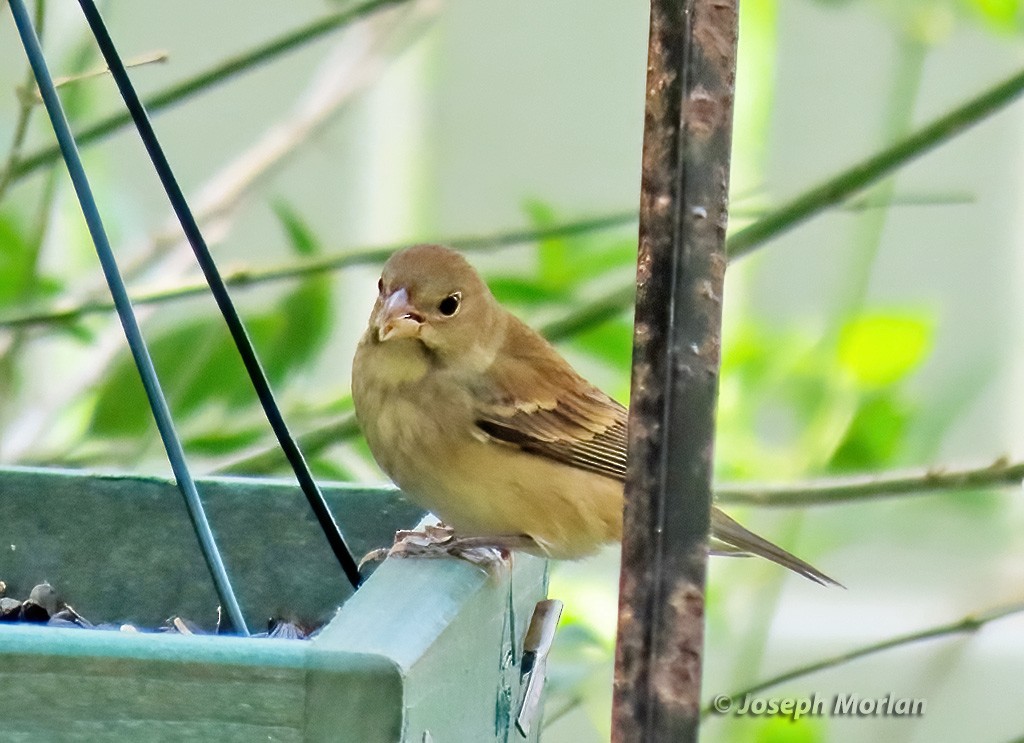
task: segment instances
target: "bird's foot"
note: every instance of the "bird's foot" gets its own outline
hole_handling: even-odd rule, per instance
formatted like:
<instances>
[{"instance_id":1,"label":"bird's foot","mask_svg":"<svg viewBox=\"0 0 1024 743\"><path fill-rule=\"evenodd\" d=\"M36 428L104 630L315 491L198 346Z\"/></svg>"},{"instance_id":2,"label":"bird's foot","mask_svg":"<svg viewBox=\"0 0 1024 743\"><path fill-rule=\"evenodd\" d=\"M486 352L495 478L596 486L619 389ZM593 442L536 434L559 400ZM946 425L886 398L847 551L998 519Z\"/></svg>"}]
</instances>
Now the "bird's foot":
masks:
<instances>
[{"instance_id":1,"label":"bird's foot","mask_svg":"<svg viewBox=\"0 0 1024 743\"><path fill-rule=\"evenodd\" d=\"M360 565L389 557L438 557L453 556L467 561L489 570L510 561L512 550L537 547L530 537L523 535L475 536L460 536L449 526L440 523L426 526L421 530L401 530L396 532L394 544L389 548L380 548L369 553L360 561Z\"/></svg>"}]
</instances>

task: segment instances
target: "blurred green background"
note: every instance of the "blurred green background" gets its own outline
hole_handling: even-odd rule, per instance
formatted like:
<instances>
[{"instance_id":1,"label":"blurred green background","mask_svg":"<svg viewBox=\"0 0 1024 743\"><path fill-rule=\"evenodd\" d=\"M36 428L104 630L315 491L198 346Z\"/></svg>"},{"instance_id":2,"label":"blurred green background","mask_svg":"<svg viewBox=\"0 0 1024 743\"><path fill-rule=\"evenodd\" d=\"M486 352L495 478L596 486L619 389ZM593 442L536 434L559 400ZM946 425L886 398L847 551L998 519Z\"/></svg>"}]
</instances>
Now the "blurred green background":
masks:
<instances>
[{"instance_id":1,"label":"blurred green background","mask_svg":"<svg viewBox=\"0 0 1024 743\"><path fill-rule=\"evenodd\" d=\"M104 5L112 33L125 57L167 56L132 72L140 91L156 96L185 82L183 99L154 115L158 132L226 273L251 282L234 291L277 392L319 475L327 479L381 480L351 422L350 357L375 295L376 271L391 246L458 238L501 299L532 324L550 332L581 371L621 400L628 400L631 318L647 28L646 3L409 1L362 16L205 87L194 76L352 5L319 0L253 4L137 1ZM717 462L718 482L794 482L814 476L989 463L1024 449L1024 358L1021 327L1024 218L1024 107L1018 102L731 265L728 275ZM1024 67L1024 6L1017 0L742 0L730 226L735 230ZM745 523L841 580L849 590L827 590L755 560L713 560L710 571L704 696L708 699L818 659L1024 598L1024 514L1019 493L968 491L792 509L730 508ZM39 156L54 140L31 88L9 13L0 8L0 462L166 473L168 469L129 358L62 164ZM178 298L198 277L135 135L123 128L84 146L85 161L119 256L137 294L171 295L138 310L194 468L200 472L286 474L211 300L201 292ZM709 719L702 738L711 741L1003 741L1024 734L1024 714L1016 704L1024 678L1024 620L1017 614L977 632L903 647L773 687L762 696L894 695L928 700L921 718ZM586 743L608 739L618 555L610 550L592 560L555 566L551 594L567 602L554 660L544 740ZM76 76L100 66L75 4L46 3L44 44L55 75ZM92 76L67 83L61 95L79 132L121 110L111 80Z\"/></svg>"}]
</instances>

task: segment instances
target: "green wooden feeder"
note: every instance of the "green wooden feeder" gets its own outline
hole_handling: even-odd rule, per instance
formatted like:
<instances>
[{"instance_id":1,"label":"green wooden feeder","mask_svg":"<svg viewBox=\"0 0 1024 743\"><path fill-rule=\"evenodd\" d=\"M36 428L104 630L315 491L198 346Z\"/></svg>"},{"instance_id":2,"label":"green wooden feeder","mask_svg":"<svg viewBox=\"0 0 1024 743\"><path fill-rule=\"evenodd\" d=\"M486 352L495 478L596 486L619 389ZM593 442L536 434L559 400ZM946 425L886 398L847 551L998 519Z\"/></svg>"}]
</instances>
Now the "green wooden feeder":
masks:
<instances>
[{"instance_id":1,"label":"green wooden feeder","mask_svg":"<svg viewBox=\"0 0 1024 743\"><path fill-rule=\"evenodd\" d=\"M517 554L512 567L489 572L457 559L388 559L353 595L294 485L280 481L224 478L198 482L249 626L263 627L271 614L329 622L313 640L288 640L0 625L0 739L7 741L185 741L511 741L538 740L539 721L526 714L516 728L530 675L523 673L523 640L535 606L546 594L546 562ZM156 478L102 475L45 469L0 468L0 575L12 595L25 596L33 585L47 579L86 619L156 626L175 614L212 626L217 601L174 483ZM323 490L358 553L390 542L395 529L411 527L423 514L393 489L332 484Z\"/></svg>"}]
</instances>

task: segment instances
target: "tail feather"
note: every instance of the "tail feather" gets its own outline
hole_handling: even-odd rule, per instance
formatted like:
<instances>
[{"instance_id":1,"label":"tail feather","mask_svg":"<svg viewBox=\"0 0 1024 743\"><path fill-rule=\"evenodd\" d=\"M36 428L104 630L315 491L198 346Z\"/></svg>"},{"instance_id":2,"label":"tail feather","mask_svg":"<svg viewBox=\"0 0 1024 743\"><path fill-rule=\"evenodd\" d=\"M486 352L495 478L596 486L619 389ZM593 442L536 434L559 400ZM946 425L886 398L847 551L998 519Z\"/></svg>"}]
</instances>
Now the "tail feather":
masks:
<instances>
[{"instance_id":1,"label":"tail feather","mask_svg":"<svg viewBox=\"0 0 1024 743\"><path fill-rule=\"evenodd\" d=\"M747 529L717 508L713 508L711 519L712 540L722 543L714 546L715 550L725 554L750 554L762 557L822 585L834 585L845 588L842 584L818 570L813 566Z\"/></svg>"}]
</instances>

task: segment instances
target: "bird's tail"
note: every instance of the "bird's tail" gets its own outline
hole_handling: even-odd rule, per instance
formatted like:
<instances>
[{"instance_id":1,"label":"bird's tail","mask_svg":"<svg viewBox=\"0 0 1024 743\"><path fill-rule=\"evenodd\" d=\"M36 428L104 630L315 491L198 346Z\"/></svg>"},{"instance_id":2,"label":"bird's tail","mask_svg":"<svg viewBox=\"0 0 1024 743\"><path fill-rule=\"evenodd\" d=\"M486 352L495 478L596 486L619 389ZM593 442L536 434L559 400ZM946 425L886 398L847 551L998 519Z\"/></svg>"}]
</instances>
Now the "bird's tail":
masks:
<instances>
[{"instance_id":1,"label":"bird's tail","mask_svg":"<svg viewBox=\"0 0 1024 743\"><path fill-rule=\"evenodd\" d=\"M723 554L748 554L760 556L822 585L833 585L844 587L841 583L824 574L813 566L747 529L718 509L713 508L711 517L712 549Z\"/></svg>"}]
</instances>

